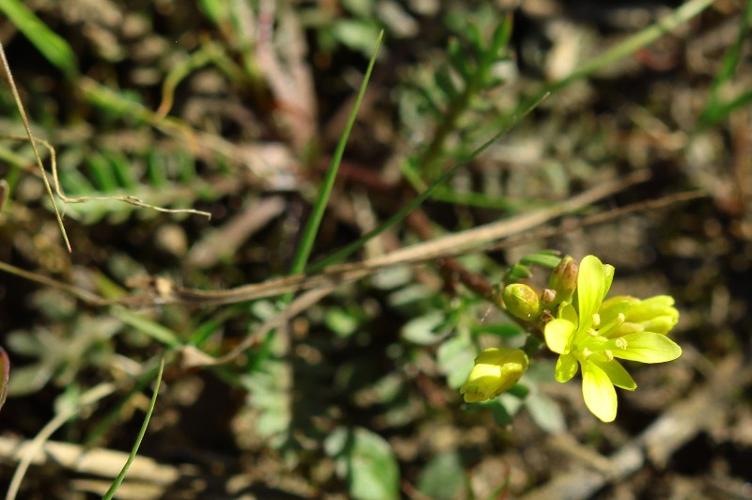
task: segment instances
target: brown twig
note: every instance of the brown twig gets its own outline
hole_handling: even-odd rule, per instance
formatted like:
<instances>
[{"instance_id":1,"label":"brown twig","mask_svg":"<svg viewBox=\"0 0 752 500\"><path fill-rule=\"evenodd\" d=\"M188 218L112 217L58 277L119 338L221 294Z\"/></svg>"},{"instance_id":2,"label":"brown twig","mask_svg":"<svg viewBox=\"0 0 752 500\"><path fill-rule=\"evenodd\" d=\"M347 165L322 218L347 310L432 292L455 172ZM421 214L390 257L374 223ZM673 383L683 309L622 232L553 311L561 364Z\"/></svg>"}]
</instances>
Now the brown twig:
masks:
<instances>
[{"instance_id":1,"label":"brown twig","mask_svg":"<svg viewBox=\"0 0 752 500\"><path fill-rule=\"evenodd\" d=\"M568 212L545 208L546 214L534 213L517 217L410 246L388 254L356 263L332 266L321 273L314 275L296 275L238 287L226 290L199 290L180 287L163 278L154 279L151 288L144 293L113 299L104 298L84 289L5 263L0 262L0 270L11 273L41 284L63 290L90 304L97 306L118 304L133 307L145 307L168 303L203 305L214 305L235 303L320 287L333 286L361 279L385 268L397 265L416 264L440 258L455 257L474 251L485 251L514 246L537 238L554 236L571 230L572 224L566 228L543 228L536 232L521 234L540 224ZM692 191L636 204L584 217L573 225L580 227L604 223L631 213L657 209L706 196L702 193ZM576 204L568 203L569 212L593 203L591 192ZM504 237L509 238L502 242L495 241Z\"/></svg>"}]
</instances>

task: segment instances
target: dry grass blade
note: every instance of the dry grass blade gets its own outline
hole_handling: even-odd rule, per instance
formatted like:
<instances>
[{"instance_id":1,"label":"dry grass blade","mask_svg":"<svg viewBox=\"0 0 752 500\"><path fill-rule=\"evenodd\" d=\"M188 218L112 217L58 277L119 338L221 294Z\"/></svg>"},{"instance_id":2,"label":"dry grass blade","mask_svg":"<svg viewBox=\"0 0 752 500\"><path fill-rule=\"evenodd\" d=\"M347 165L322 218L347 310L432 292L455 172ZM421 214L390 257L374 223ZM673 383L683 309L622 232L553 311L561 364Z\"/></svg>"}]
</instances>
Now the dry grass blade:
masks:
<instances>
[{"instance_id":1,"label":"dry grass blade","mask_svg":"<svg viewBox=\"0 0 752 500\"><path fill-rule=\"evenodd\" d=\"M69 252L73 251L63 222L62 217L55 200L49 180L47 177L39 151L34 137L31 130L29 120L15 83L4 49L3 45L0 41L0 58L2 61L2 67L13 95L15 103L20 115L30 143L31 143L35 158L48 195L53 207L57 221L59 227L66 246Z\"/></svg>"},{"instance_id":2,"label":"dry grass blade","mask_svg":"<svg viewBox=\"0 0 752 500\"><path fill-rule=\"evenodd\" d=\"M54 433L83 408L93 404L105 397L111 394L115 391L115 386L108 383L103 383L93 388L82 395L78 405L69 407L61 411L43 427L30 443L23 450L19 455L20 459L6 494L6 500L13 500L16 498L24 477L30 465L43 449L44 445Z\"/></svg>"},{"instance_id":3,"label":"dry grass blade","mask_svg":"<svg viewBox=\"0 0 752 500\"><path fill-rule=\"evenodd\" d=\"M32 464L47 465L55 465L82 474L113 478L118 474L128 454L124 452L99 448L88 448L74 444L55 441L46 441L38 452L33 455ZM136 480L162 485L168 485L175 482L180 476L180 471L174 466L156 463L153 459L142 456L138 456L132 465L129 474L129 479ZM33 443L29 440L24 441L14 437L2 436L0 440L0 456L5 461L13 462L18 461L27 454Z\"/></svg>"},{"instance_id":4,"label":"dry grass blade","mask_svg":"<svg viewBox=\"0 0 752 500\"><path fill-rule=\"evenodd\" d=\"M147 203L137 197L129 195L116 195L72 196L66 195L61 185L59 178L57 164L57 156L54 148L48 141L34 136L35 141L41 144L48 150L50 157L50 166L52 175L55 194L64 202L68 204L76 204L94 201L118 201L139 207L153 210L164 213L179 214L188 214L199 215L211 220L211 215L209 212L192 209L170 209ZM11 136L3 135L2 138L19 141L28 141L26 137Z\"/></svg>"}]
</instances>

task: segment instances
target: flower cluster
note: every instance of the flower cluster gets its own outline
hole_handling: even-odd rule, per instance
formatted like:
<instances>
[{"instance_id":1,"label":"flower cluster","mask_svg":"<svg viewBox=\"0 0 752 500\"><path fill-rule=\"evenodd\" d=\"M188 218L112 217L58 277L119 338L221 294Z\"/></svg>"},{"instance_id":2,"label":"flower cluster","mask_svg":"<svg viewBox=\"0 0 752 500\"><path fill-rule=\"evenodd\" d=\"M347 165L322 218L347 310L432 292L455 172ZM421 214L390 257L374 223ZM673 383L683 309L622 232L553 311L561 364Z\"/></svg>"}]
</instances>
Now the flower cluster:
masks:
<instances>
[{"instance_id":1,"label":"flower cluster","mask_svg":"<svg viewBox=\"0 0 752 500\"><path fill-rule=\"evenodd\" d=\"M674 360L682 354L681 348L666 335L678 321L678 312L673 306L673 299L668 296L658 296L643 300L627 296L618 296L604 301L610 287L614 272L613 266L603 264L596 256L588 255L580 263L576 289L577 309L571 304L565 302L560 305L557 318L547 323L544 330L546 343L550 350L559 354L554 375L558 382L564 383L572 379L580 368L582 372L582 391L587 408L604 423L614 421L617 410L617 397L614 386L633 391L638 386L617 358L645 363L660 363Z\"/></svg>"},{"instance_id":2,"label":"flower cluster","mask_svg":"<svg viewBox=\"0 0 752 500\"><path fill-rule=\"evenodd\" d=\"M527 284L508 284L503 293L503 305L512 315L527 325L541 325L547 347L558 355L554 376L558 382L566 383L582 370L582 392L587 408L603 422L612 422L617 412L617 398L615 387L634 391L638 386L618 359L649 363L659 363L674 360L682 354L681 348L666 336L678 321L679 314L672 297L663 295L642 300L629 296L617 296L606 299L614 274L614 267L602 263L596 256L588 255L578 264L570 257L565 257L552 272L548 287L540 295ZM491 348L480 353L470 374L461 391L466 402L478 402L493 398L512 387L528 368L528 357L521 349Z\"/></svg>"}]
</instances>

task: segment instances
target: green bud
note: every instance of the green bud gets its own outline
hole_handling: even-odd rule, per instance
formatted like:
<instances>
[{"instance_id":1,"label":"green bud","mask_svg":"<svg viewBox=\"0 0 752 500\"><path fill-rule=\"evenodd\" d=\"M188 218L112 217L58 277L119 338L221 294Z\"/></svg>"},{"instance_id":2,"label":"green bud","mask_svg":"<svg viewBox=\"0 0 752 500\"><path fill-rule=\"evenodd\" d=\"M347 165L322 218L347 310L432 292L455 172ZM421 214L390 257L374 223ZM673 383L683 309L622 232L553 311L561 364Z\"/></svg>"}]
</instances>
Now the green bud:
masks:
<instances>
[{"instance_id":1,"label":"green bud","mask_svg":"<svg viewBox=\"0 0 752 500\"><path fill-rule=\"evenodd\" d=\"M538 315L540 308L540 300L534 289L527 285L519 283L515 283L506 286L503 291L503 301L509 313L518 318L526 321L530 321Z\"/></svg>"},{"instance_id":2,"label":"green bud","mask_svg":"<svg viewBox=\"0 0 752 500\"><path fill-rule=\"evenodd\" d=\"M556 292L556 303L565 301L570 303L577 284L578 266L576 261L570 256L564 256L557 266L552 272L549 278L549 288Z\"/></svg>"},{"instance_id":3,"label":"green bud","mask_svg":"<svg viewBox=\"0 0 752 500\"><path fill-rule=\"evenodd\" d=\"M477 402L489 400L510 389L521 377L528 367L528 357L522 349L500 348L489 348L482 351L477 357L474 365L466 381L460 391L466 402Z\"/></svg>"}]
</instances>

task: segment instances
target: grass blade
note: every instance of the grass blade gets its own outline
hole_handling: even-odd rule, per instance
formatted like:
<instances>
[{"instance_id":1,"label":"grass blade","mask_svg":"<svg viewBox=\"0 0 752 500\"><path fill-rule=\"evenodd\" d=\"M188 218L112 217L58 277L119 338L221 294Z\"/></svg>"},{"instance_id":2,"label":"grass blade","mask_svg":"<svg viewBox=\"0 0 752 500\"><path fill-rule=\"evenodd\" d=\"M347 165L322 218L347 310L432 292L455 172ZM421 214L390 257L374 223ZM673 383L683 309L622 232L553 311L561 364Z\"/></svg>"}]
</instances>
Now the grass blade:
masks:
<instances>
[{"instance_id":1,"label":"grass blade","mask_svg":"<svg viewBox=\"0 0 752 500\"><path fill-rule=\"evenodd\" d=\"M347 142L368 84L382 41L384 33L382 29L377 38L376 44L354 104L327 170L323 183L320 189L319 194L305 228L300 244L297 249L291 268L291 274L297 274L303 272L309 259L318 230L330 197L331 193Z\"/></svg>"},{"instance_id":2,"label":"grass blade","mask_svg":"<svg viewBox=\"0 0 752 500\"><path fill-rule=\"evenodd\" d=\"M103 497L104 500L111 500L122 483L128 471L136 456L141 443L148 427L153 411L155 407L164 370L164 356L160 362L159 371L158 371L152 396L147 412L142 425L135 442L126 462L118 475L114 480L110 487Z\"/></svg>"},{"instance_id":3,"label":"grass blade","mask_svg":"<svg viewBox=\"0 0 752 500\"><path fill-rule=\"evenodd\" d=\"M122 307L116 307L112 309L112 315L120 320L124 323L171 348L177 348L182 345L181 341L173 331L166 327L160 324Z\"/></svg>"},{"instance_id":4,"label":"grass blade","mask_svg":"<svg viewBox=\"0 0 752 500\"><path fill-rule=\"evenodd\" d=\"M8 18L14 26L26 36L29 40L43 55L49 62L60 69L69 77L75 76L77 69L77 61L73 51L66 41L50 29L27 7L19 0L0 0L0 9Z\"/></svg>"},{"instance_id":5,"label":"grass blade","mask_svg":"<svg viewBox=\"0 0 752 500\"><path fill-rule=\"evenodd\" d=\"M741 16L738 35L733 45L729 48L724 56L721 68L717 74L712 85L708 102L700 117L700 125L709 126L718 122L739 107L746 105L752 97L752 92L745 93L729 101L724 102L720 96L720 90L734 75L742 57L744 44L749 37L750 28L752 24L752 0L748 0L744 11Z\"/></svg>"}]
</instances>

